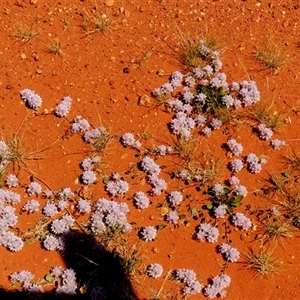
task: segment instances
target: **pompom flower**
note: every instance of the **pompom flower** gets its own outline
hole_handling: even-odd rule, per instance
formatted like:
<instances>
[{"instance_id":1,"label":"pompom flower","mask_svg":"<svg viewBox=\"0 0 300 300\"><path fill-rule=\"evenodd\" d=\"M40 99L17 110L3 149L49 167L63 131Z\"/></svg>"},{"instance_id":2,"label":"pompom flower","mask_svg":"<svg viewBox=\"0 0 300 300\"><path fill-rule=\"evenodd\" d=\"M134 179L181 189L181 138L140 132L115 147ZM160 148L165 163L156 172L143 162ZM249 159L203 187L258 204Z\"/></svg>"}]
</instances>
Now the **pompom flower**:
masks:
<instances>
[{"instance_id":1,"label":"pompom flower","mask_svg":"<svg viewBox=\"0 0 300 300\"><path fill-rule=\"evenodd\" d=\"M23 206L22 210L28 212L28 213L32 213L38 211L40 205L38 201L34 200L30 200Z\"/></svg>"},{"instance_id":2,"label":"pompom flower","mask_svg":"<svg viewBox=\"0 0 300 300\"><path fill-rule=\"evenodd\" d=\"M33 91L29 89L24 89L20 91L20 93L21 99L25 102L26 106L32 109L37 109L41 106L42 102L42 98L37 94Z\"/></svg>"},{"instance_id":3,"label":"pompom flower","mask_svg":"<svg viewBox=\"0 0 300 300\"><path fill-rule=\"evenodd\" d=\"M163 267L159 264L158 263L154 263L154 264L149 265L147 268L146 272L149 277L158 278L162 275L163 271Z\"/></svg>"},{"instance_id":4,"label":"pompom flower","mask_svg":"<svg viewBox=\"0 0 300 300\"><path fill-rule=\"evenodd\" d=\"M28 186L26 190L26 192L27 192L29 196L37 195L41 193L42 189L41 185L36 182L31 182Z\"/></svg>"},{"instance_id":5,"label":"pompom flower","mask_svg":"<svg viewBox=\"0 0 300 300\"><path fill-rule=\"evenodd\" d=\"M155 227L153 226L149 226L142 228L142 230L140 232L141 235L143 240L147 242L147 241L151 241L155 240L155 239L157 235L157 231Z\"/></svg>"},{"instance_id":6,"label":"pompom flower","mask_svg":"<svg viewBox=\"0 0 300 300\"><path fill-rule=\"evenodd\" d=\"M55 115L59 117L65 117L69 112L71 108L72 98L69 96L67 96L62 99L62 100L56 107L54 111Z\"/></svg>"}]
</instances>

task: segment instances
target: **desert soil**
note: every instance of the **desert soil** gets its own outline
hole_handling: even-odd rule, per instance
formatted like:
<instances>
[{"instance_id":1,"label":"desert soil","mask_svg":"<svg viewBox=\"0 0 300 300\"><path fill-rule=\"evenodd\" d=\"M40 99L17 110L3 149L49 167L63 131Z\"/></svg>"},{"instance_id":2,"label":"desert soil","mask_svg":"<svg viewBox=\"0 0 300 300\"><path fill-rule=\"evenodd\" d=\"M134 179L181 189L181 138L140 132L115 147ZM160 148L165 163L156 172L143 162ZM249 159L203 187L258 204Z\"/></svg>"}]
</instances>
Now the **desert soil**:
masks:
<instances>
[{"instance_id":1,"label":"desert soil","mask_svg":"<svg viewBox=\"0 0 300 300\"><path fill-rule=\"evenodd\" d=\"M135 222L137 229L126 235L130 245L135 245L140 250L142 261L137 272L132 275L132 282L140 299L149 299L162 285L169 270L181 268L192 269L196 272L198 280L207 286L209 278L219 275L224 268L224 260L216 250L216 244L196 241L192 237L201 217L189 215L189 208L195 207L200 211L207 198L193 186L187 186L180 180L171 180L168 191L179 189L186 195L192 195L180 206L180 212L189 216L188 222L180 222L178 226L169 225L158 232L158 238L152 242L142 242L136 233L142 226L166 224L157 205L165 202L165 194L151 198L152 204L148 209L140 211L132 206L132 196L137 190L149 191L144 174L136 168L137 178L125 174L132 162L136 164L139 160L134 149L125 149L118 140L126 132L133 132L147 146L171 143L173 137L165 125L172 119L172 113L157 105L155 98L150 95L152 91L167 81L171 73L177 70L184 72L184 67L175 56L183 35L196 39L218 37L222 50L221 58L228 82L254 79L261 93L261 100L276 113L285 112L284 123L276 133L276 137L286 141L286 146L276 152L252 133L253 124L241 124L216 132L210 137L207 150L219 156L224 165L218 181L222 182L231 174L226 166L228 159L225 150L219 146L231 136L238 138L245 148L245 154L251 152L263 154L269 159L261 174L254 175L244 170L238 176L249 191L238 211L244 211L248 203L252 211L274 207L272 202L261 197L261 188L266 185L267 174L285 172L281 157L299 151L299 122L300 100L298 95L300 80L299 46L300 42L300 7L298 1L258 1L254 0L186 1L169 0L153 1L102 0L46 1L23 0L15 1L1 0L0 18L1 30L0 65L1 69L0 84L1 89L0 112L1 139L9 141L18 130L17 135L28 152L35 152L42 159L31 161L26 161L26 165L10 169L7 174L15 172L22 183L15 191L21 194L22 200L16 207L20 210L26 201L31 199L25 192L25 187L29 184L31 171L44 189L58 190L63 187L69 187L74 191L79 191L83 186L78 179L82 171L78 165L87 155L89 149L78 134L69 134L70 123L78 114L87 119L94 128L103 125L116 137L101 155L104 166L96 184L89 187L89 200L94 201L103 197L109 198L102 182L103 177L118 171L130 184L130 191L121 200L130 206L129 221ZM244 300L253 299L299 299L300 246L299 233L294 227L294 237L284 240L283 244L271 241L269 247L281 263L279 271L266 277L255 274L243 264L243 257L236 263L229 263L226 272L232 279L226 299ZM35 279L43 278L53 266L66 264L59 252L45 250L37 240L15 253L0 246L1 273L0 282L3 288L11 290L12 286L8 279L11 273L25 269L35 274ZM256 226L246 233L234 228L228 237L241 253L247 253L249 248L258 249L261 244L257 238L260 224L256 218L249 216ZM284 55L284 64L275 72L263 69L261 64L254 58L253 51L268 44L276 46ZM18 93L25 88L33 90L43 98L43 105L37 112L33 112L25 106ZM63 97L69 95L73 98L72 109L66 118L56 118L51 112ZM85 17L108 15L111 22L102 34L85 23ZM20 234L33 226L41 216L39 212L28 215L24 213L19 215L18 229ZM164 269L163 276L157 279L148 278L144 273L145 267L152 263L160 263ZM176 169L179 160L161 157L158 164L167 166L162 175L168 181L170 172ZM158 299L171 299L167 292L180 293L180 287L167 279ZM28 41L20 38L20 29L26 27L34 31L36 35ZM57 54L53 53L48 46L55 41L61 43ZM224 235L225 221L221 219L217 224ZM148 103L140 103L139 98L144 95L149 96ZM189 299L205 299L204 295L198 294ZM46 200L39 196L41 207Z\"/></svg>"}]
</instances>

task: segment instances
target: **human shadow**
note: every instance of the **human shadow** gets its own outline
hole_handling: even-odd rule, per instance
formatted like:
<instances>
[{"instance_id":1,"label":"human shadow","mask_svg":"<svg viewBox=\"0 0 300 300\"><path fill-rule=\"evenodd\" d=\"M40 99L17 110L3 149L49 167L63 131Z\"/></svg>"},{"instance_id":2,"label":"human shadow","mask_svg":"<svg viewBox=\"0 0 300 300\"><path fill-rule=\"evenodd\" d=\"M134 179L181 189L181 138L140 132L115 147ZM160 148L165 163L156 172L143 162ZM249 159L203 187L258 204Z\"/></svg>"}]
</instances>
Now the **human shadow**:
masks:
<instances>
[{"instance_id":1,"label":"human shadow","mask_svg":"<svg viewBox=\"0 0 300 300\"><path fill-rule=\"evenodd\" d=\"M66 263L66 268L75 270L76 275L77 289L74 295L62 292L58 294L56 291L49 292L45 292L37 295L28 293L27 291L8 291L0 288L0 300L11 299L50 299L83 300L87 299L96 300L139 300L131 284L130 277L122 263L122 259L118 253L109 251L92 236L75 231L70 231L62 236L63 244L63 248L62 255Z\"/></svg>"}]
</instances>

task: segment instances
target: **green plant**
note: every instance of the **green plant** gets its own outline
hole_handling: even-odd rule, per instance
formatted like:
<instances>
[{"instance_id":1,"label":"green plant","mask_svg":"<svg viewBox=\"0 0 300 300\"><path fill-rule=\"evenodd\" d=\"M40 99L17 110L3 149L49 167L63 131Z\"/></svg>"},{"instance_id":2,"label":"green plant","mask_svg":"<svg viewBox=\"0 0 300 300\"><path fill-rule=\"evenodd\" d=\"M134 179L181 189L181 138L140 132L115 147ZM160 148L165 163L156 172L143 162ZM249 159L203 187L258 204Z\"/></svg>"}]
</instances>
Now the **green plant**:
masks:
<instances>
[{"instance_id":1,"label":"green plant","mask_svg":"<svg viewBox=\"0 0 300 300\"><path fill-rule=\"evenodd\" d=\"M250 268L253 271L258 275L261 275L267 278L269 274L274 273L278 273L280 265L281 265L281 261L276 258L273 257L273 251L270 251L266 248L262 246L259 250L260 251L256 252L252 249L251 248L245 257L246 268Z\"/></svg>"},{"instance_id":2,"label":"green plant","mask_svg":"<svg viewBox=\"0 0 300 300\"><path fill-rule=\"evenodd\" d=\"M218 110L226 108L225 104L223 103L223 99L227 94L227 92L221 88L214 87L210 86L198 85L196 89L196 94L205 94L206 96L206 100L204 105L202 104L198 106L196 102L195 105L196 107L199 111L204 112L208 112L212 114L215 114Z\"/></svg>"},{"instance_id":3,"label":"green plant","mask_svg":"<svg viewBox=\"0 0 300 300\"><path fill-rule=\"evenodd\" d=\"M113 253L115 257L117 257L126 275L132 275L136 273L137 272L142 261L140 250L135 247L130 247L126 244L123 243L119 244L113 249L112 253Z\"/></svg>"},{"instance_id":4,"label":"green plant","mask_svg":"<svg viewBox=\"0 0 300 300\"><path fill-rule=\"evenodd\" d=\"M282 67L286 62L286 57L281 49L274 43L272 44L268 44L258 48L254 51L254 56L257 61L262 65L263 70L266 70L275 74L277 73L281 66Z\"/></svg>"},{"instance_id":5,"label":"green plant","mask_svg":"<svg viewBox=\"0 0 300 300\"><path fill-rule=\"evenodd\" d=\"M207 205L207 208L213 211L214 208L216 208L221 205L226 205L229 212L232 212L235 207L238 207L242 205L241 201L243 200L243 196L236 193L234 188L231 188L225 185L222 186L223 192L219 194L214 191L214 187L209 188L207 193L210 197L210 199L211 203Z\"/></svg>"}]
</instances>

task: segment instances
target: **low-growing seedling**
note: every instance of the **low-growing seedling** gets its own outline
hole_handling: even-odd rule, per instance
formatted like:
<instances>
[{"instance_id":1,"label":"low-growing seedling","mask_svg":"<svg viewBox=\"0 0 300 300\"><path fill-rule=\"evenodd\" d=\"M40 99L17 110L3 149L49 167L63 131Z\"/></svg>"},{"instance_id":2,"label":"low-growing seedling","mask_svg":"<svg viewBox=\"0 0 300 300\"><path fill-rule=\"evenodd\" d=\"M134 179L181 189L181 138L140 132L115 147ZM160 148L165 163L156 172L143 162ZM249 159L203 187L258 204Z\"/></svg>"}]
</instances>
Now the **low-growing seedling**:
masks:
<instances>
[{"instance_id":1,"label":"low-growing seedling","mask_svg":"<svg viewBox=\"0 0 300 300\"><path fill-rule=\"evenodd\" d=\"M259 252L256 252L252 249L251 248L245 257L246 268L249 268L257 274L255 275L260 275L264 277L269 277L267 276L273 273L278 273L280 265L281 265L281 261L276 258L273 257L273 252L262 246L258 251Z\"/></svg>"}]
</instances>

